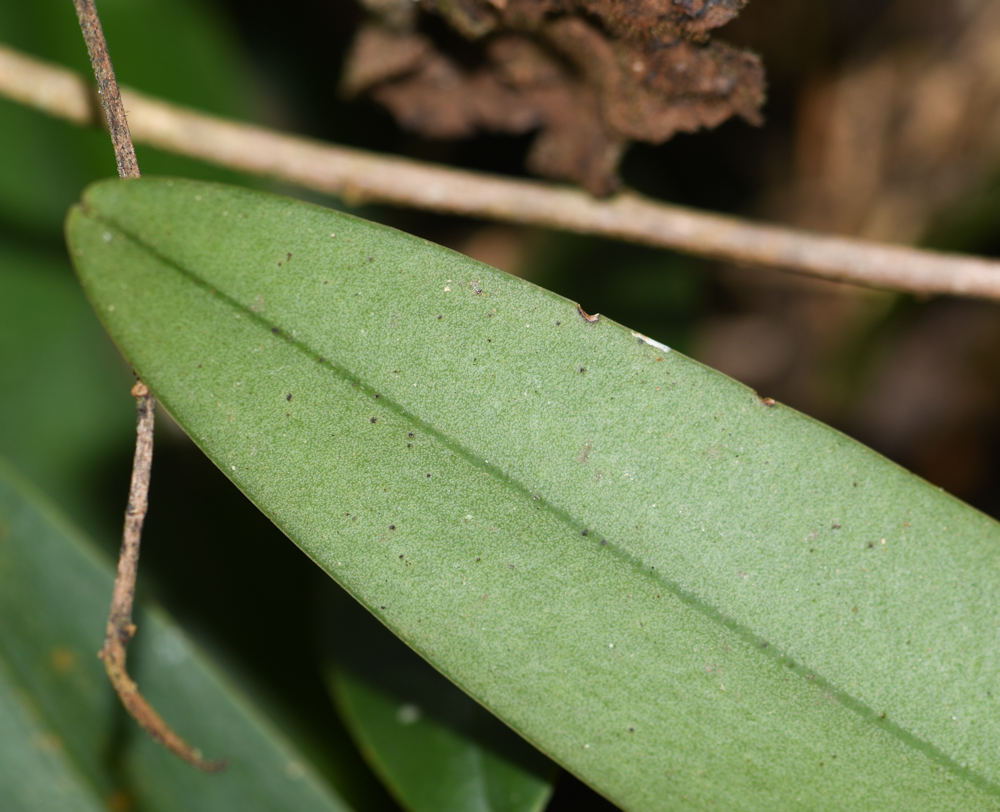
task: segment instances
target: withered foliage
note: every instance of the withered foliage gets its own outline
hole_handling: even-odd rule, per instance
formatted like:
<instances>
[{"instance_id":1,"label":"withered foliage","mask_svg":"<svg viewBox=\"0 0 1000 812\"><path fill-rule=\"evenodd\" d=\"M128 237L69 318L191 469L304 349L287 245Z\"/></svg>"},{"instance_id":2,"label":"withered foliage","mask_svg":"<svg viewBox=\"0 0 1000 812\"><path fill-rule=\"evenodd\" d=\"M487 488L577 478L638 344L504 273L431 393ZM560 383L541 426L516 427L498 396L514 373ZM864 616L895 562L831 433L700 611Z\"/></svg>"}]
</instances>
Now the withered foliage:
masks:
<instances>
[{"instance_id":1,"label":"withered foliage","mask_svg":"<svg viewBox=\"0 0 1000 812\"><path fill-rule=\"evenodd\" d=\"M708 39L709 32L734 17L748 0L420 0L419 7L411 0L362 0L374 18L357 33L344 73L343 90L350 96L366 93L388 109L403 127L434 138L460 138L482 131L516 134L538 131L528 158L528 169L540 175L577 182L599 196L617 188L617 166L628 141L663 142L675 134L715 126L735 114L758 125L765 91L763 66L754 54ZM430 14L442 18L471 44L472 56L447 52L420 28Z\"/></svg>"}]
</instances>

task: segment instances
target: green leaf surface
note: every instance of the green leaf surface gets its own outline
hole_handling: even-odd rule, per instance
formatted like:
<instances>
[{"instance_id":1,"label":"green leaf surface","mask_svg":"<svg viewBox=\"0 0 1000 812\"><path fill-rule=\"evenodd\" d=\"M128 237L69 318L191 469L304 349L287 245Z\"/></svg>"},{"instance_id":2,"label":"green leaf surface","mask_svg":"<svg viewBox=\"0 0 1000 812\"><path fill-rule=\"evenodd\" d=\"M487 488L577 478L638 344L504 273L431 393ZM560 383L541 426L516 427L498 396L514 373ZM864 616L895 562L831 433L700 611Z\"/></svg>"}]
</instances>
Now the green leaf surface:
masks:
<instances>
[{"instance_id":1,"label":"green leaf surface","mask_svg":"<svg viewBox=\"0 0 1000 812\"><path fill-rule=\"evenodd\" d=\"M142 692L176 729L211 755L231 758L226 772L212 776L195 771L147 737L123 711L95 654L101 643L111 591L114 567L46 505L4 462L0 460L0 731L0 809L12 812L103 809L168 810L318 810L344 812L348 809L317 777L309 764L203 659L180 630L161 611L148 607L137 614L139 632L129 651L129 663Z\"/></svg>"},{"instance_id":2,"label":"green leaf surface","mask_svg":"<svg viewBox=\"0 0 1000 812\"><path fill-rule=\"evenodd\" d=\"M586 320L573 303L432 244L334 212L253 192L193 182L146 179L93 185L67 221L71 252L86 290L115 341L172 414L237 485L319 564L421 655L544 751L626 809L999 809L1000 526L856 443L792 410L762 402L751 390L607 319Z\"/></svg>"},{"instance_id":3,"label":"green leaf surface","mask_svg":"<svg viewBox=\"0 0 1000 812\"><path fill-rule=\"evenodd\" d=\"M557 770L555 766L422 660L343 592L330 611L328 629L332 659L329 680L339 711L371 765L405 808L413 812L540 812L548 802Z\"/></svg>"}]
</instances>

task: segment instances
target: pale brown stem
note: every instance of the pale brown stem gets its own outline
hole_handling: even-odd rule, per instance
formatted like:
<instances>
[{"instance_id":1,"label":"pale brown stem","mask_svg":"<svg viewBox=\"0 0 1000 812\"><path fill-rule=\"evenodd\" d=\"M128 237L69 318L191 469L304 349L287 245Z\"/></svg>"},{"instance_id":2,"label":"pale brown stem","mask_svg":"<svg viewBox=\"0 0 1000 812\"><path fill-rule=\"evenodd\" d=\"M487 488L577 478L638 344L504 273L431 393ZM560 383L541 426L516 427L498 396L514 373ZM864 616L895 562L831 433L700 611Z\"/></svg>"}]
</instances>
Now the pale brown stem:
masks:
<instances>
[{"instance_id":1,"label":"pale brown stem","mask_svg":"<svg viewBox=\"0 0 1000 812\"><path fill-rule=\"evenodd\" d=\"M103 661L109 678L124 706L151 738L160 743L191 765L208 772L218 771L226 766L226 761L206 761L200 752L178 736L141 695L136 684L128 674L126 665L127 647L136 631L132 616L142 530L147 511L152 459L155 400L145 385L140 382L131 389L137 405L137 435L129 499L126 511L122 542L103 647L98 655Z\"/></svg>"},{"instance_id":2,"label":"pale brown stem","mask_svg":"<svg viewBox=\"0 0 1000 812\"><path fill-rule=\"evenodd\" d=\"M177 734L148 703L128 674L126 665L127 647L136 632L132 617L142 529L147 511L153 447L155 400L145 385L141 381L131 389L137 404L137 434L130 490L124 525L122 542L103 647L98 655L103 661L109 678L124 706L150 737L190 764L205 771L214 772L225 768L226 761L208 761ZM113 144L119 174L122 179L141 177L107 45L93 0L73 0L94 72Z\"/></svg>"},{"instance_id":3,"label":"pale brown stem","mask_svg":"<svg viewBox=\"0 0 1000 812\"><path fill-rule=\"evenodd\" d=\"M543 182L503 178L337 146L224 119L172 105L126 88L123 93L135 139L159 148L244 172L263 175L356 202L371 201L481 218L550 227L579 233L599 235L744 264L771 267L853 284L927 295L944 294L1000 300L1000 262L857 239L819 234L707 213L654 201L628 191L608 200L597 200L583 192ZM0 46L0 93L79 124L94 124L88 109L86 86L71 72Z\"/></svg>"}]
</instances>

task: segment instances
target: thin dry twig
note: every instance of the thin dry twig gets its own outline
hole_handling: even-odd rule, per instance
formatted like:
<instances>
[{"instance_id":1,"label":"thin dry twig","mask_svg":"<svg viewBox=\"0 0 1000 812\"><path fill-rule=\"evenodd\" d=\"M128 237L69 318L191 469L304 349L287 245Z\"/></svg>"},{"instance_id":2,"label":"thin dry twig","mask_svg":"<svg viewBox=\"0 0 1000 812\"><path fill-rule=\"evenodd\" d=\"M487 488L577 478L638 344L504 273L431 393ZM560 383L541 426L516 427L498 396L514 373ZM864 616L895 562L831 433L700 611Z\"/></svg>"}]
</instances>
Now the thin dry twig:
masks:
<instances>
[{"instance_id":1,"label":"thin dry twig","mask_svg":"<svg viewBox=\"0 0 1000 812\"><path fill-rule=\"evenodd\" d=\"M139 381L132 389L137 409L137 435L130 491L125 517L123 537L104 643L98 656L103 660L107 674L124 706L153 740L162 744L189 764L208 772L216 772L227 766L225 761L209 761L177 734L149 704L127 672L126 663L127 646L136 632L132 615L142 529L148 506L148 493L151 473L155 400L145 385Z\"/></svg>"},{"instance_id":2,"label":"thin dry twig","mask_svg":"<svg viewBox=\"0 0 1000 812\"><path fill-rule=\"evenodd\" d=\"M137 436L129 498L125 518L122 543L103 647L98 655L103 661L110 680L126 709L152 738L195 767L211 773L226 767L226 761L206 761L200 752L178 736L141 695L135 682L129 677L126 666L127 646L136 632L132 617L142 529L147 511L153 447L155 400L145 385L141 381L131 389L137 403ZM101 25L93 0L74 0L82 32L87 46L111 136L120 178L139 178L140 174L129 129Z\"/></svg>"},{"instance_id":3,"label":"thin dry twig","mask_svg":"<svg viewBox=\"0 0 1000 812\"><path fill-rule=\"evenodd\" d=\"M140 173L119 91L99 17L93 0L74 0L78 18L87 47L113 144L120 178L138 178Z\"/></svg>"},{"instance_id":4,"label":"thin dry twig","mask_svg":"<svg viewBox=\"0 0 1000 812\"><path fill-rule=\"evenodd\" d=\"M848 283L927 295L944 294L1000 300L1000 262L762 224L661 203L629 192L601 201L579 191L544 182L511 179L346 148L204 114L164 102L126 88L122 90L135 139L158 148L249 173L268 176L355 202L372 201L495 220L545 226L580 233L599 235L744 264L777 268ZM0 46L0 94L80 124L94 124L85 85L74 73Z\"/></svg>"}]
</instances>

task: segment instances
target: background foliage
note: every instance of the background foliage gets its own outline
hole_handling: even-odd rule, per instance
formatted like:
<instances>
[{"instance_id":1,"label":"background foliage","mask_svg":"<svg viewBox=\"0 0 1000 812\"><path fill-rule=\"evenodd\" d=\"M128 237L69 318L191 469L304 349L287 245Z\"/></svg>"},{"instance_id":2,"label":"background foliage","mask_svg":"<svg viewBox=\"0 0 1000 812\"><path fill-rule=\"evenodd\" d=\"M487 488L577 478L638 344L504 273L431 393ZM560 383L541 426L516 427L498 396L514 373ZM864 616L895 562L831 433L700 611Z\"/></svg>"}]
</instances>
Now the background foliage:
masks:
<instances>
[{"instance_id":1,"label":"background foliage","mask_svg":"<svg viewBox=\"0 0 1000 812\"><path fill-rule=\"evenodd\" d=\"M1000 69L983 48L1000 33L1000 16L991 2L756 0L718 36L761 53L770 76L767 124L759 130L737 120L707 134L681 135L662 147L633 146L621 166L626 184L671 201L826 229L998 255L1000 251ZM1000 515L1000 322L996 305L943 299L924 301L764 271L729 267L616 243L368 206L358 213L446 244L581 302L588 312L602 312L849 433L994 516ZM105 134L81 131L0 99L0 150L15 159L0 163L0 451L111 552L115 551L130 462L133 423L129 372L104 336L72 277L62 244L62 215L86 182L115 172ZM248 693L261 703L357 809L385 809L392 803L357 755L330 700L327 652L320 631L298 621L337 590L164 419L158 434L151 512L144 543L142 589L169 608ZM99 5L120 80L144 91L204 109L350 144L493 171L521 174L530 138L485 136L454 142L431 141L403 132L379 109L364 102L343 102L337 92L341 61L362 13L347 0L292 0L283 4L215 0L103 0ZM9 0L0 6L0 41L87 72L86 54L70 4L63 0ZM142 171L233 181L229 173L139 147ZM600 809L606 803L564 776L549 808Z\"/></svg>"}]
</instances>

